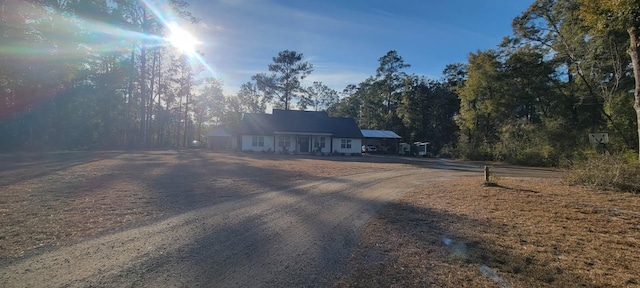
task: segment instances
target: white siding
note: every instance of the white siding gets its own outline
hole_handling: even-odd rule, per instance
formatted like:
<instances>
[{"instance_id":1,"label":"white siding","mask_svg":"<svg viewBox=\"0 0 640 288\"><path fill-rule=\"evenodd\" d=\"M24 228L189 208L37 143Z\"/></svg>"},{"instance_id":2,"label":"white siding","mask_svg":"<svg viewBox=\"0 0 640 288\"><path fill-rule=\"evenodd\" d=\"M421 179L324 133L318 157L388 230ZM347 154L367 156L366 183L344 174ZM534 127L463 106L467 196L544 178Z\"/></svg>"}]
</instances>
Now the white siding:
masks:
<instances>
[{"instance_id":1,"label":"white siding","mask_svg":"<svg viewBox=\"0 0 640 288\"><path fill-rule=\"evenodd\" d=\"M257 152L268 151L274 151L274 137L272 136L250 135L243 135L242 138L242 145L241 150L244 151L253 151ZM253 138L254 136L263 137L264 141L264 146L253 146Z\"/></svg>"},{"instance_id":2,"label":"white siding","mask_svg":"<svg viewBox=\"0 0 640 288\"><path fill-rule=\"evenodd\" d=\"M331 152L344 153L361 153L362 139L356 138L334 138L333 141L333 151ZM351 144L351 148L341 148L342 140L350 140Z\"/></svg>"},{"instance_id":3,"label":"white siding","mask_svg":"<svg viewBox=\"0 0 640 288\"><path fill-rule=\"evenodd\" d=\"M251 151L258 152L267 151L282 152L282 149L279 145L279 137L285 137L289 138L289 152L292 153L296 150L296 138L300 135L280 135L274 136L252 135L243 135L241 138L241 144L240 151ZM310 137L310 153L313 153L315 148L314 146L315 140L321 137L325 137L325 147L321 149L321 153L334 153L357 154L361 153L362 139L358 138L333 138L329 136L322 136L314 135ZM253 146L253 136L263 137L264 141L264 146ZM349 148L341 148L342 139L350 141L351 147Z\"/></svg>"},{"instance_id":4,"label":"white siding","mask_svg":"<svg viewBox=\"0 0 640 288\"><path fill-rule=\"evenodd\" d=\"M276 136L275 137L275 142L276 148L274 151L281 153L283 152L283 147L280 146L280 140L282 140L284 145L288 144L287 149L287 151L291 153L292 152L296 149L296 146L295 137L290 135L278 135Z\"/></svg>"},{"instance_id":5,"label":"white siding","mask_svg":"<svg viewBox=\"0 0 640 288\"><path fill-rule=\"evenodd\" d=\"M320 149L321 154L322 153L331 153L331 137L329 136L324 136L314 135L313 137L312 135L311 146L312 152L315 152L317 148L315 146L316 140L320 145L321 143L320 139L324 137L324 147Z\"/></svg>"}]
</instances>

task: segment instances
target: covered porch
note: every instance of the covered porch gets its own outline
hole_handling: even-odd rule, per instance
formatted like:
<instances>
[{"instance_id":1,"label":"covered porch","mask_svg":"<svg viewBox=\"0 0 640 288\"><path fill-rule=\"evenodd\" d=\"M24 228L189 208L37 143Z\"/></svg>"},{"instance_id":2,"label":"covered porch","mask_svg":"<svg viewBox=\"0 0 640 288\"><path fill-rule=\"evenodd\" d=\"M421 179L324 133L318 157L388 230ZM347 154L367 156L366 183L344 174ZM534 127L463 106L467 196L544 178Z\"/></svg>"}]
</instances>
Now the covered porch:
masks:
<instances>
[{"instance_id":1,"label":"covered porch","mask_svg":"<svg viewBox=\"0 0 640 288\"><path fill-rule=\"evenodd\" d=\"M331 153L332 133L302 133L280 132L275 132L274 142L275 152L287 154L289 153L296 154L327 153Z\"/></svg>"}]
</instances>

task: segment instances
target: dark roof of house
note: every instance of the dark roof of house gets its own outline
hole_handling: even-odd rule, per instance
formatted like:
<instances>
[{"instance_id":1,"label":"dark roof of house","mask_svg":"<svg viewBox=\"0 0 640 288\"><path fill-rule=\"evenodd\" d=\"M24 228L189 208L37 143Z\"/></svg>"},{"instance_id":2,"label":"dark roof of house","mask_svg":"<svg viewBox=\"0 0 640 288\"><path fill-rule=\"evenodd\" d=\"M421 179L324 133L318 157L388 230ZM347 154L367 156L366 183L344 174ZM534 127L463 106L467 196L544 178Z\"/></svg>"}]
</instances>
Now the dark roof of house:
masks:
<instances>
[{"instance_id":1,"label":"dark roof of house","mask_svg":"<svg viewBox=\"0 0 640 288\"><path fill-rule=\"evenodd\" d=\"M330 117L333 123L334 130L333 135L334 137L345 138L364 138L357 124L353 118L344 118Z\"/></svg>"},{"instance_id":2,"label":"dark roof of house","mask_svg":"<svg viewBox=\"0 0 640 288\"><path fill-rule=\"evenodd\" d=\"M272 114L253 113L244 115L242 123L241 133L245 135L271 135L275 133L308 133L331 134L335 137L346 138L362 138L362 134L355 121L351 118L347 118L329 117L326 112L285 110L280 110L274 109Z\"/></svg>"}]
</instances>

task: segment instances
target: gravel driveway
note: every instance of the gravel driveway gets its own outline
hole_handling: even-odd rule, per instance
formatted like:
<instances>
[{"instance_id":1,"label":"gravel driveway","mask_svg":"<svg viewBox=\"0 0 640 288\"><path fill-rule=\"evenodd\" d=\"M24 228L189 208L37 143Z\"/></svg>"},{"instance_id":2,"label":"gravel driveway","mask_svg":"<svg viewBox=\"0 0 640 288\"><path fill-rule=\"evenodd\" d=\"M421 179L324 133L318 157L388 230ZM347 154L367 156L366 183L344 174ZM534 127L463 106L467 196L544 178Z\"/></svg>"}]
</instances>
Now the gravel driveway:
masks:
<instances>
[{"instance_id":1,"label":"gravel driveway","mask_svg":"<svg viewBox=\"0 0 640 288\"><path fill-rule=\"evenodd\" d=\"M0 287L66 287L109 286L128 287L324 287L329 286L345 269L348 257L358 242L358 236L364 224L371 219L378 209L413 188L452 173L433 169L426 175L426 169L408 168L381 172L366 173L308 183L285 189L228 198L218 204L171 217L162 221L100 237L20 260L0 268Z\"/></svg>"},{"instance_id":2,"label":"gravel driveway","mask_svg":"<svg viewBox=\"0 0 640 288\"><path fill-rule=\"evenodd\" d=\"M259 186L249 193L221 193L213 204L202 205L192 204L194 208L119 230L103 233L72 244L38 251L0 264L0 287L304 287L328 287L346 271L347 260L358 243L363 227L382 206L393 202L406 193L427 183L467 175L480 175L481 164L441 160L416 161L386 158L387 163L406 162L407 165L355 174L345 171L348 176L330 176L308 180ZM117 171L123 167L138 167L132 164L159 157L143 158L136 154L96 162L91 166L78 166L72 170L64 170L66 174L79 175L112 165L109 171ZM184 170L184 175L195 175L201 179L205 172L220 166L211 158L222 159L218 154L196 154L179 163L194 163L193 159L203 159L194 170L186 170L180 166L176 170L166 169L169 176ZM117 180L113 186L105 186L102 193L117 193ZM217 189L208 182L193 189ZM328 172L325 168L324 175L341 175L340 171ZM334 162L336 169L344 169L345 165ZM258 173L272 170L254 170L251 175ZM77 187L74 182L63 187ZM333 164L325 161L319 167ZM182 157L181 153L169 157ZM357 158L357 162L370 160ZM284 161L273 158L274 163ZM150 167L165 167L159 164ZM227 167L236 167L226 162ZM260 176L266 180L269 176Z\"/></svg>"}]
</instances>

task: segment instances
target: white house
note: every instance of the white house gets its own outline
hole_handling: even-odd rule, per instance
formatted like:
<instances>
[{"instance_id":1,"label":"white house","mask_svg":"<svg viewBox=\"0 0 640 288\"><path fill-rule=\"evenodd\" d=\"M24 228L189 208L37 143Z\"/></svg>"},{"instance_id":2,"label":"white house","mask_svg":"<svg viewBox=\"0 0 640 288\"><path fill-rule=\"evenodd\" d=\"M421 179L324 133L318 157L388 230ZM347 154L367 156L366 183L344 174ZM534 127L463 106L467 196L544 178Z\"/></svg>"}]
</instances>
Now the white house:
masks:
<instances>
[{"instance_id":1,"label":"white house","mask_svg":"<svg viewBox=\"0 0 640 288\"><path fill-rule=\"evenodd\" d=\"M253 113L244 115L240 131L241 151L272 151L282 153L292 153L301 154L322 153L326 154L331 153L357 154L361 153L362 134L355 121L351 118L329 117L326 112L283 110L274 109L272 114Z\"/></svg>"}]
</instances>

